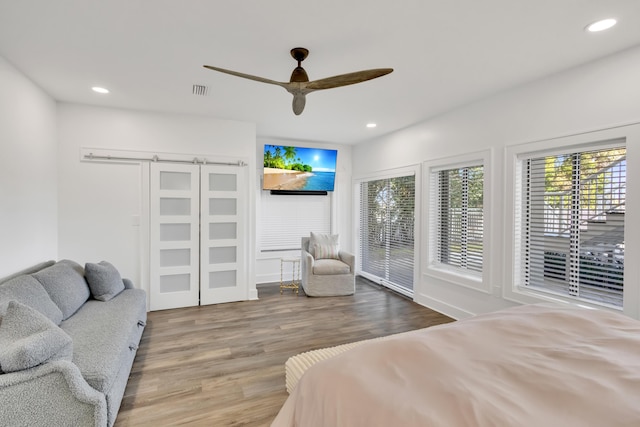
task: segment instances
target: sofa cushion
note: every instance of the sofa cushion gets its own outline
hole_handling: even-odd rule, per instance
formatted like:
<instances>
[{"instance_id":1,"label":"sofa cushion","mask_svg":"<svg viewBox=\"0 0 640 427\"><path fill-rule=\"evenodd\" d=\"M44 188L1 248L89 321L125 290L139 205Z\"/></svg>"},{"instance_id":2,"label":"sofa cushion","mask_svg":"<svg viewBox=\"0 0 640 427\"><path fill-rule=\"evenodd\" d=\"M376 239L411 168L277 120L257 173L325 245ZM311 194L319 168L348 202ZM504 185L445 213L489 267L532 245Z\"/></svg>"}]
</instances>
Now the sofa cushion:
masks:
<instances>
[{"instance_id":1,"label":"sofa cushion","mask_svg":"<svg viewBox=\"0 0 640 427\"><path fill-rule=\"evenodd\" d=\"M312 232L310 233L309 248L309 253L316 259L315 249L315 245L319 244L322 245L326 245L335 246L339 252L339 235L335 235L316 233Z\"/></svg>"},{"instance_id":2,"label":"sofa cushion","mask_svg":"<svg viewBox=\"0 0 640 427\"><path fill-rule=\"evenodd\" d=\"M53 302L44 288L36 279L28 275L22 275L9 280L0 285L0 316L3 316L8 304L10 300L15 300L36 310L57 325L62 321L63 315L57 305Z\"/></svg>"},{"instance_id":3,"label":"sofa cushion","mask_svg":"<svg viewBox=\"0 0 640 427\"><path fill-rule=\"evenodd\" d=\"M74 352L73 361L80 370L84 378L92 387L101 392L108 393L116 380L121 364L131 361L131 352L135 353L146 319L146 293L140 289L126 289L110 300L105 302L94 300L87 301L74 316L62 322L60 327L73 338L74 346Z\"/></svg>"},{"instance_id":4,"label":"sofa cushion","mask_svg":"<svg viewBox=\"0 0 640 427\"><path fill-rule=\"evenodd\" d=\"M4 372L14 372L30 368L49 361L64 359L65 360L72 360L73 348L72 338L46 317L34 309L16 301L10 301L0 324L0 369Z\"/></svg>"},{"instance_id":5,"label":"sofa cushion","mask_svg":"<svg viewBox=\"0 0 640 427\"><path fill-rule=\"evenodd\" d=\"M0 278L0 285L3 283L8 281L19 276L25 275L29 275L52 265L55 264L55 261L46 261L26 268L10 275L2 278Z\"/></svg>"},{"instance_id":6,"label":"sofa cushion","mask_svg":"<svg viewBox=\"0 0 640 427\"><path fill-rule=\"evenodd\" d=\"M40 282L49 295L51 299L60 309L63 315L63 320L67 319L77 311L90 297L90 291L84 276L84 269L78 264L69 260L63 260L50 267L44 269L32 275Z\"/></svg>"},{"instance_id":7,"label":"sofa cushion","mask_svg":"<svg viewBox=\"0 0 640 427\"><path fill-rule=\"evenodd\" d=\"M333 259L319 259L314 262L313 269L313 275L326 275L349 274L350 272L350 266L341 261Z\"/></svg>"},{"instance_id":8,"label":"sofa cushion","mask_svg":"<svg viewBox=\"0 0 640 427\"><path fill-rule=\"evenodd\" d=\"M108 301L125 289L125 286L118 270L111 264L105 261L97 263L85 263L85 276L89 286L91 293L95 299L102 301Z\"/></svg>"}]
</instances>

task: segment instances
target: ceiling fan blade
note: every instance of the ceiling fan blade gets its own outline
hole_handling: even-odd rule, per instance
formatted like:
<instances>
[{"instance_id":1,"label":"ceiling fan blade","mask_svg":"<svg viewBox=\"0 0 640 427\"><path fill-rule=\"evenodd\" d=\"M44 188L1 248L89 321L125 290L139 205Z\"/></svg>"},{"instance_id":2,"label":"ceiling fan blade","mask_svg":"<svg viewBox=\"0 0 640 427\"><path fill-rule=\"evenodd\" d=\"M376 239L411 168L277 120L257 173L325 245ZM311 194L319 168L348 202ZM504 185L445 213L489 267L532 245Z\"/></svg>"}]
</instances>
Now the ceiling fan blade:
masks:
<instances>
[{"instance_id":1,"label":"ceiling fan blade","mask_svg":"<svg viewBox=\"0 0 640 427\"><path fill-rule=\"evenodd\" d=\"M207 65L203 65L203 67L209 69L220 72L232 75L243 78L265 83L277 85L282 87L286 87L286 84L281 82L276 81L260 77L242 73L217 67Z\"/></svg>"},{"instance_id":2,"label":"ceiling fan blade","mask_svg":"<svg viewBox=\"0 0 640 427\"><path fill-rule=\"evenodd\" d=\"M301 93L296 93L298 94L294 94L292 105L294 114L296 115L300 115L303 111L306 103L306 98L305 94Z\"/></svg>"},{"instance_id":3,"label":"ceiling fan blade","mask_svg":"<svg viewBox=\"0 0 640 427\"><path fill-rule=\"evenodd\" d=\"M344 86L358 83L377 78L388 74L392 72L393 68L382 68L380 69L372 69L349 73L312 81L305 85L307 91L321 90Z\"/></svg>"}]
</instances>

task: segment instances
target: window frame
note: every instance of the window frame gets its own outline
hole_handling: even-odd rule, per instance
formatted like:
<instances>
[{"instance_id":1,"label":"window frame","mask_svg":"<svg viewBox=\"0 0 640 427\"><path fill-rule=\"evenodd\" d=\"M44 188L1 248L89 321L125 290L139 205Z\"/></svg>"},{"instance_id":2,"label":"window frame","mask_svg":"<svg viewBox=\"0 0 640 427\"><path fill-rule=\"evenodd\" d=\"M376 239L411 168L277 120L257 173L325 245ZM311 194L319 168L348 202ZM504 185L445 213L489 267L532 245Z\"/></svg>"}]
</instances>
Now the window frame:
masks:
<instances>
[{"instance_id":1,"label":"window frame","mask_svg":"<svg viewBox=\"0 0 640 427\"><path fill-rule=\"evenodd\" d=\"M518 168L522 178L519 193L522 198L516 224L520 229L520 236L516 237L524 242L520 254L522 264L519 285L545 293L563 296L579 302L587 302L620 310L623 306L615 303L618 295L623 296L623 289L607 292L602 285L596 286L588 281L598 280L600 272L613 281L610 286L617 286L614 272L610 270L613 263L589 273L589 259L601 265L607 261L597 255L587 255L601 246L590 246L588 241L597 238L611 239L618 234L607 234L607 227L619 227L620 221L626 222L625 216L620 217L616 215L601 224L588 218L589 214L594 215L595 208L591 207L591 212L586 210L589 204L598 203L600 193L593 193L593 188L585 187L584 174L589 173L591 179L609 170L612 177L622 177L624 167L624 204L626 209L626 145L619 139L607 144L567 151L562 155L571 165L569 188L563 191L549 191L547 185L547 159L559 160L559 155L544 153L520 156ZM625 150L623 168L614 164L602 170L590 171L588 165L582 166L581 159L589 153L600 153L621 148ZM559 203L555 200L547 202L547 197L563 197L562 208L552 208ZM598 212L597 217L604 214L608 217L610 208ZM614 176L616 168L621 175ZM621 249L624 257L624 244Z\"/></svg>"},{"instance_id":2,"label":"window frame","mask_svg":"<svg viewBox=\"0 0 640 427\"><path fill-rule=\"evenodd\" d=\"M491 190L493 184L492 155L491 149L478 152L427 161L423 163L424 186L426 193L424 211L424 228L427 232L425 240L425 257L423 269L423 275L428 278L435 278L486 293L492 293L492 287L489 279L491 275L491 264L488 260L488 249L491 239L491 213L492 209ZM483 166L483 222L482 255L483 261L482 272L475 271L441 263L438 259L439 219L438 205L439 185L438 173L442 171L476 166Z\"/></svg>"},{"instance_id":3,"label":"window frame","mask_svg":"<svg viewBox=\"0 0 640 427\"><path fill-rule=\"evenodd\" d=\"M522 279L522 240L521 225L518 220L519 210L523 209L523 200L519 193L522 186L521 163L527 158L565 154L569 152L577 152L624 146L627 150L627 165L636 164L640 157L640 152L636 152L635 147L640 147L640 125L632 124L549 139L536 141L506 147L505 179L505 201L506 205L505 226L505 242L506 256L504 260L503 299L523 304L530 304L544 302L552 302L620 312L619 309L559 295L548 294L525 286ZM635 224L640 217L640 195L634 187L636 182L640 182L640 173L631 168L627 168L627 184L625 230L625 258L634 259L640 255L640 241L636 242L631 238L640 231ZM640 318L640 268L634 263L627 263L625 266L622 313L635 318Z\"/></svg>"},{"instance_id":4,"label":"window frame","mask_svg":"<svg viewBox=\"0 0 640 427\"><path fill-rule=\"evenodd\" d=\"M484 166L479 164L434 171L432 177L435 182L434 192L438 193L439 202L435 210L435 215L437 222L438 235L437 244L437 263L444 267L452 268L470 274L481 274L483 267L482 261L479 269L473 268L473 264L470 260L473 253L469 241L473 236L470 225L472 214L472 209L469 205L470 201L470 193L469 189L472 183L470 179L470 169L482 168L482 185L484 189ZM451 185L451 172L462 174L461 184L461 198L459 208L452 207L452 199L450 195ZM448 228L443 220L445 212L447 216L447 225L454 209L459 209L460 217L459 233L456 233L455 227L452 223ZM456 239L457 234L459 234L459 251L449 250ZM455 261L447 262L443 261L443 257L455 259L459 255L459 266ZM484 216L484 206L481 212Z\"/></svg>"},{"instance_id":5,"label":"window frame","mask_svg":"<svg viewBox=\"0 0 640 427\"><path fill-rule=\"evenodd\" d=\"M356 265L356 274L388 287L408 297L413 298L418 294L420 282L419 281L420 276L418 272L420 259L420 249L421 223L420 219L421 199L421 177L419 165L405 167L387 170L377 173L358 177L353 179L353 214L355 249L356 254L361 254L362 242L360 241L361 229L361 184L365 182L409 176L414 176L414 219L413 278L413 290L409 291L403 287L397 286L391 282L377 277L366 272L362 271L362 261L358 255Z\"/></svg>"}]
</instances>

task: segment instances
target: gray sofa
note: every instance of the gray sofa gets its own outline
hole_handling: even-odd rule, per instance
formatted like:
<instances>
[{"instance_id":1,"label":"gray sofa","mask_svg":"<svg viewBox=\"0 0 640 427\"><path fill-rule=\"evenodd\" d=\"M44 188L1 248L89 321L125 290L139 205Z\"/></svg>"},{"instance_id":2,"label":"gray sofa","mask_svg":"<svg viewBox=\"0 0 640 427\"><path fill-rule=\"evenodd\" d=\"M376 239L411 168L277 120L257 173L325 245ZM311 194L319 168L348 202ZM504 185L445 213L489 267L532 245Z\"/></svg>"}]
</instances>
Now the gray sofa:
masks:
<instances>
[{"instance_id":1,"label":"gray sofa","mask_svg":"<svg viewBox=\"0 0 640 427\"><path fill-rule=\"evenodd\" d=\"M146 294L126 279L121 279L119 273L109 263L86 264L85 268L72 261L65 260L57 262L48 262L0 281L0 414L0 426L110 426L114 424L137 349L146 323Z\"/></svg>"}]
</instances>

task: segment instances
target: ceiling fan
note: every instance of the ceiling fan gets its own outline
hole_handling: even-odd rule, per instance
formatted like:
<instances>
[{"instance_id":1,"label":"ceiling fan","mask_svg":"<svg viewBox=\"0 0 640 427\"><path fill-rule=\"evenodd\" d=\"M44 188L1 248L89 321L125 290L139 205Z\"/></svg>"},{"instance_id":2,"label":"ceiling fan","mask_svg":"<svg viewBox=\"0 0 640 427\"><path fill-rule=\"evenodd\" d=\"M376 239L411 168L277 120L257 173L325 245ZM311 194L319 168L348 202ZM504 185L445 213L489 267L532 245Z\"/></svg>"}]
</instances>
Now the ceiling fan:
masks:
<instances>
[{"instance_id":1,"label":"ceiling fan","mask_svg":"<svg viewBox=\"0 0 640 427\"><path fill-rule=\"evenodd\" d=\"M371 69L344 74L313 81L309 81L308 75L301 65L301 62L308 56L309 52L306 48L297 47L290 51L291 55L298 63L297 67L293 70L289 82L280 82L260 77L229 70L208 65L204 65L205 68L232 75L260 82L281 86L294 96L292 105L294 114L300 115L304 109L307 94L314 91L328 89L355 84L383 76L392 72L392 68Z\"/></svg>"}]
</instances>

